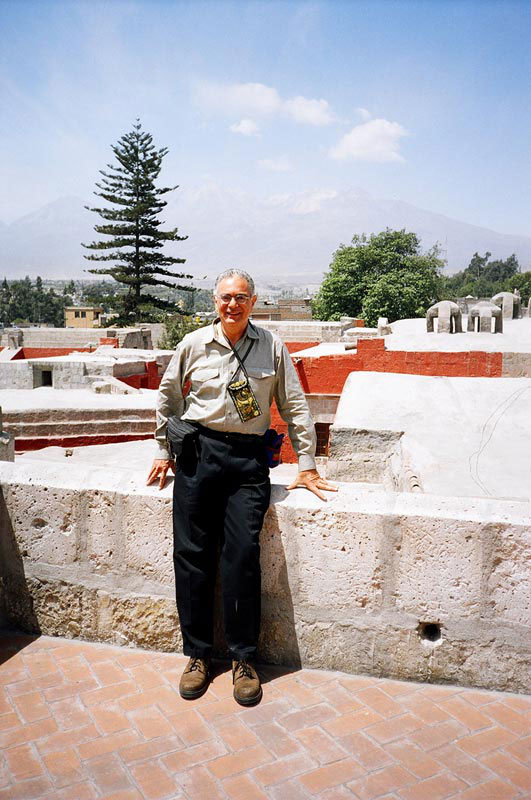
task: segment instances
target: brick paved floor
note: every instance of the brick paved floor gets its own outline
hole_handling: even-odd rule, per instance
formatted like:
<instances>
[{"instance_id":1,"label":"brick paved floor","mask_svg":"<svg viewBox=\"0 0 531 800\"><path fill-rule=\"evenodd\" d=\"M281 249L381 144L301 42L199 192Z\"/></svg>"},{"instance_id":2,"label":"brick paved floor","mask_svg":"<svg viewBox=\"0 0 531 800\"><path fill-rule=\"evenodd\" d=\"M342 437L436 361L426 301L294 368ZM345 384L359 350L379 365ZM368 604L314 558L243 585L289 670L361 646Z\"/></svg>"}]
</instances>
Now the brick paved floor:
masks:
<instances>
[{"instance_id":1,"label":"brick paved floor","mask_svg":"<svg viewBox=\"0 0 531 800\"><path fill-rule=\"evenodd\" d=\"M222 798L236 800L299 800L303 798L384 800L503 800L531 797L531 697L447 686L424 685L331 672L304 670L293 672L264 667L264 699L259 706L247 710L236 705L231 696L230 674L221 663L206 696L192 703L180 699L177 688L184 657L46 637L35 638L4 635L0 637L0 799L105 800L216 800Z\"/></svg>"}]
</instances>

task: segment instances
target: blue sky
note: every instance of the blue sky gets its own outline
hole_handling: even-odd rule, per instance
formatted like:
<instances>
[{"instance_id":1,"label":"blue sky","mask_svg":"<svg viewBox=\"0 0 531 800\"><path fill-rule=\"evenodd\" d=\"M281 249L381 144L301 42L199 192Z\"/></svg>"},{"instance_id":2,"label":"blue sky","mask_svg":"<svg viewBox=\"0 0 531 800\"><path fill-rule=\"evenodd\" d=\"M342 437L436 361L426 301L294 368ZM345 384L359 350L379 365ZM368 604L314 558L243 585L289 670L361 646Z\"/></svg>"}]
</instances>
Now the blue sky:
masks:
<instances>
[{"instance_id":1,"label":"blue sky","mask_svg":"<svg viewBox=\"0 0 531 800\"><path fill-rule=\"evenodd\" d=\"M426 209L508 233L531 234L531 160L529 150L531 123L531 2L477 2L288 2L129 2L0 0L1 181L0 220L9 222L66 194L89 200L99 170L112 156L110 147L139 117L158 145L170 147L162 175L167 183L193 187L209 181L264 197L300 191L331 191L359 187L379 196L398 198Z\"/></svg>"}]
</instances>

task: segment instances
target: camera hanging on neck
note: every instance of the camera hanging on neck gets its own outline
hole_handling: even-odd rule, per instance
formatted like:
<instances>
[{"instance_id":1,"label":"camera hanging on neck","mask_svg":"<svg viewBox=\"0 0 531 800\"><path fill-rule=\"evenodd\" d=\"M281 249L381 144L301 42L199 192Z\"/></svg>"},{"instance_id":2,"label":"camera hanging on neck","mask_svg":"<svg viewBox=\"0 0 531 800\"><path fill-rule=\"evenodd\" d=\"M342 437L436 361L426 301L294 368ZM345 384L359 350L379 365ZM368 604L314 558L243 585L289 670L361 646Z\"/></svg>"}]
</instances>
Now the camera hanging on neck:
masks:
<instances>
[{"instance_id":1,"label":"camera hanging on neck","mask_svg":"<svg viewBox=\"0 0 531 800\"><path fill-rule=\"evenodd\" d=\"M247 422L261 415L262 413L260 407L252 389L244 363L253 347L255 340L252 339L242 358L229 340L230 346L238 362L238 367L229 382L228 391L239 415L242 422ZM238 380L239 371L243 372L243 377Z\"/></svg>"}]
</instances>

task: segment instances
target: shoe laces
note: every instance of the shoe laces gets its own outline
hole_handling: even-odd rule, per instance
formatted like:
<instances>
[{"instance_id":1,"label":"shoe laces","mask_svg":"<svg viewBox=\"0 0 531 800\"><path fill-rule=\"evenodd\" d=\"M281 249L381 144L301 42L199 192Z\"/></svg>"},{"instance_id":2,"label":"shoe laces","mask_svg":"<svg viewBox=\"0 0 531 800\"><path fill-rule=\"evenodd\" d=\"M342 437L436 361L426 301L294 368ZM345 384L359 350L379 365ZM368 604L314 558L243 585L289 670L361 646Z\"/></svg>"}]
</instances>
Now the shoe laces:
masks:
<instances>
[{"instance_id":1,"label":"shoe laces","mask_svg":"<svg viewBox=\"0 0 531 800\"><path fill-rule=\"evenodd\" d=\"M251 666L248 662L244 660L239 660L234 669L234 674L239 678L245 677L248 678L254 678L254 673Z\"/></svg>"},{"instance_id":2,"label":"shoe laces","mask_svg":"<svg viewBox=\"0 0 531 800\"><path fill-rule=\"evenodd\" d=\"M204 659L197 657L192 657L190 664L187 670L189 672L198 671L205 672L204 662L205 664Z\"/></svg>"}]
</instances>

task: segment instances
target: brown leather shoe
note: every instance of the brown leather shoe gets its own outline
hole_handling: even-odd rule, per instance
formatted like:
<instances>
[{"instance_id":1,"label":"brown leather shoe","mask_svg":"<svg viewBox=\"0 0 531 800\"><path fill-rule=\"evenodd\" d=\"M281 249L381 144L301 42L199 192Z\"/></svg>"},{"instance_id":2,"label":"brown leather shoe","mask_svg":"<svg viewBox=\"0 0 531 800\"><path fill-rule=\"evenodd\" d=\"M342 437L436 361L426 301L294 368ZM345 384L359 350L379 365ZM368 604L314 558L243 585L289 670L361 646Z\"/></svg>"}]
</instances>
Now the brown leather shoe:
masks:
<instances>
[{"instance_id":1,"label":"brown leather shoe","mask_svg":"<svg viewBox=\"0 0 531 800\"><path fill-rule=\"evenodd\" d=\"M257 704L262 699L262 689L260 684L260 680L253 666L245 660L233 660L232 664L233 682L234 687L233 694L235 700L240 704L244 706L249 706Z\"/></svg>"},{"instance_id":2,"label":"brown leather shoe","mask_svg":"<svg viewBox=\"0 0 531 800\"><path fill-rule=\"evenodd\" d=\"M180 680L179 689L180 695L185 699L195 699L203 695L207 689L210 681L209 670L210 660L195 657L191 657L185 668Z\"/></svg>"}]
</instances>

